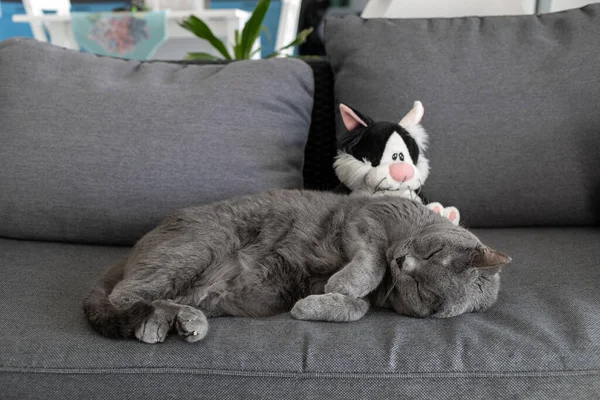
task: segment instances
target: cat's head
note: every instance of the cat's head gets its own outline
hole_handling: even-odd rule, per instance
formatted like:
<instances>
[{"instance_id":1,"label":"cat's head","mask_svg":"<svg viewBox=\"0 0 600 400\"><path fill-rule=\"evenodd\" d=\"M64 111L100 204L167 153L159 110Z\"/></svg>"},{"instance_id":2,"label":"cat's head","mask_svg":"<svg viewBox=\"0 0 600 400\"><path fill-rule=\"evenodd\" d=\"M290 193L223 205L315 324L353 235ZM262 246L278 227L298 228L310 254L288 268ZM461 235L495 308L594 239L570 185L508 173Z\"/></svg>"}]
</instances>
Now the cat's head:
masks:
<instances>
[{"instance_id":1,"label":"cat's head","mask_svg":"<svg viewBox=\"0 0 600 400\"><path fill-rule=\"evenodd\" d=\"M482 244L476 236L463 228L446 223L437 223L420 230L418 234L391 247L386 254L393 284L389 290L388 300L393 309L399 313L413 316L446 318L469 312L483 311L495 303L498 295L500 280L499 272L502 266L510 262L511 258Z\"/></svg>"},{"instance_id":2,"label":"cat's head","mask_svg":"<svg viewBox=\"0 0 600 400\"><path fill-rule=\"evenodd\" d=\"M426 151L428 136L420 123L424 113L422 102L416 101L413 107L399 122L375 121L344 104L340 104L340 113L347 132L340 140L338 144L338 155L334 164L335 172L342 183L352 190L368 190L372 192L409 190L415 190L424 184L429 172L429 162L422 152Z\"/></svg>"}]
</instances>

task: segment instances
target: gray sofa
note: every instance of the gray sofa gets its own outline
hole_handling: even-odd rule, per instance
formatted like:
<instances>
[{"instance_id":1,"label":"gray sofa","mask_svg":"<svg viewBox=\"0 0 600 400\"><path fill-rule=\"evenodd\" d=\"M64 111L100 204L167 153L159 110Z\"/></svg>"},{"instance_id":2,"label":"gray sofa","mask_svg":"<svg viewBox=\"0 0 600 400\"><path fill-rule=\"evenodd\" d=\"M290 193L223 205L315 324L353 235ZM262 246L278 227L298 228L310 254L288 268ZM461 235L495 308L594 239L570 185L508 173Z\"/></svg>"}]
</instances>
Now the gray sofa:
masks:
<instances>
[{"instance_id":1,"label":"gray sofa","mask_svg":"<svg viewBox=\"0 0 600 400\"><path fill-rule=\"evenodd\" d=\"M370 41L369 32L386 29L388 39L396 26L413 34L389 44L408 43L392 67L376 61L377 53L359 54L339 43L343 30L334 19L327 28L332 69L325 60L311 60L307 69L298 61L240 62L225 66L189 66L180 64L127 62L77 54L25 41L0 44L0 274L0 399L229 398L301 399L428 398L600 399L600 112L600 6L590 8L540 17L396 21L345 20L343 24ZM270 318L213 318L207 339L191 345L173 336L160 345L106 339L93 332L84 319L80 304L91 283L106 267L126 256L130 245L172 207L233 195L224 154L238 162L236 176L247 170L240 192L260 190L260 185L290 187L301 185L300 167L307 189L329 190L337 184L331 166L335 151L335 103L342 100L377 118L400 116L417 96L426 106L425 126L430 131L432 175L425 189L430 199L460 207L465 222L486 244L512 255L513 263L504 269L498 302L490 311L443 320L411 318L376 309L359 322L342 324L296 321L286 314ZM163 142L160 135L141 136L153 128L142 116L158 114L169 119L169 105L143 90L155 90L170 99L188 95L177 111L195 115L189 125L172 118L179 136ZM467 66L460 60L481 44L477 38L501 37L503 57L482 58ZM254 136L248 145L233 140L221 146L204 126L207 118L219 135L255 134L261 126L276 133L295 125L287 135ZM142 90L134 102L121 103L122 117L95 114L95 107L127 97L131 90ZM209 100L234 103L249 92L254 98L241 100L234 112L187 108L187 104ZM243 151L252 152L252 144L276 154L280 149L291 157L265 164L266 153L241 161ZM448 43L424 39L449 32L457 29L454 52L442 54ZM272 78L245 90L239 88L239 74L256 82L263 74ZM390 90L374 89L369 74L379 71ZM72 127L86 127L94 146L70 140L83 132ZM106 118L118 119L117 134L104 135ZM23 68L14 86L14 69L6 69L17 57ZM502 78L483 87L477 72ZM257 106L268 109L257 122L251 120ZM213 183L213 169L200 170L208 162L219 170ZM152 111L138 105L161 104L162 110ZM177 148L156 160L151 154ZM532 50L534 44L548 46L540 54ZM179 93L168 95L175 81ZM138 157L127 165L124 156ZM304 161L295 161L304 148Z\"/></svg>"}]
</instances>

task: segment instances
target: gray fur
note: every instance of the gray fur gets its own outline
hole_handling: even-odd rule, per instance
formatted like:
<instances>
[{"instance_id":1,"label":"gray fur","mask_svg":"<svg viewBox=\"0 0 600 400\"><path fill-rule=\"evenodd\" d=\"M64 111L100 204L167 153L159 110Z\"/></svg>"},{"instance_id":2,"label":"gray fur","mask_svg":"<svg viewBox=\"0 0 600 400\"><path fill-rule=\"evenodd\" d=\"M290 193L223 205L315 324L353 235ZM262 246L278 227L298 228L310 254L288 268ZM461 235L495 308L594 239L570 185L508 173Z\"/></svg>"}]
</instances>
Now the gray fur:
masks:
<instances>
[{"instance_id":1,"label":"gray fur","mask_svg":"<svg viewBox=\"0 0 600 400\"><path fill-rule=\"evenodd\" d=\"M342 294L333 292L324 294L310 295L297 301L291 310L291 314L294 318L302 320L316 320L336 322L349 322L359 320L365 315L369 308L369 304L367 300L360 298L355 298Z\"/></svg>"},{"instance_id":2,"label":"gray fur","mask_svg":"<svg viewBox=\"0 0 600 400\"><path fill-rule=\"evenodd\" d=\"M511 259L482 245L475 236L417 203L399 197L352 197L334 194L292 190L273 190L256 195L239 197L210 205L188 208L175 212L137 243L125 263L114 266L92 290L84 302L84 310L91 325L103 335L113 337L135 337L147 343L162 342L171 329L190 342L202 339L208 330L207 317L226 315L237 316L268 316L292 310L292 317L305 320L352 321L359 319L367 312L369 305L391 307L399 313L415 316L449 317L466 312L484 310L496 301L499 285L499 266Z\"/></svg>"}]
</instances>

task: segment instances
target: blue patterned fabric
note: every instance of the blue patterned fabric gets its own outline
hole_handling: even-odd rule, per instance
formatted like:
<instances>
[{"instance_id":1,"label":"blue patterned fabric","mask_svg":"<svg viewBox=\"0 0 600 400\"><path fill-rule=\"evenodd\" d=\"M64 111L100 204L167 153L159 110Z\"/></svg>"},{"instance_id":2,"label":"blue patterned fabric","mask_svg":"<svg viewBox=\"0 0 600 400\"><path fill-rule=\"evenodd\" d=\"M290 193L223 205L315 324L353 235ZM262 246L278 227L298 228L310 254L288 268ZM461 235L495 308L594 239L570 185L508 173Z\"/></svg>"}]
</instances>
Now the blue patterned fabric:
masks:
<instances>
[{"instance_id":1,"label":"blue patterned fabric","mask_svg":"<svg viewBox=\"0 0 600 400\"><path fill-rule=\"evenodd\" d=\"M167 37L166 26L166 11L154 11L145 13L132 13L128 12L110 13L93 13L75 12L71 14L73 35L80 48L96 54L132 59L145 60L151 58L156 51L165 41Z\"/></svg>"}]
</instances>

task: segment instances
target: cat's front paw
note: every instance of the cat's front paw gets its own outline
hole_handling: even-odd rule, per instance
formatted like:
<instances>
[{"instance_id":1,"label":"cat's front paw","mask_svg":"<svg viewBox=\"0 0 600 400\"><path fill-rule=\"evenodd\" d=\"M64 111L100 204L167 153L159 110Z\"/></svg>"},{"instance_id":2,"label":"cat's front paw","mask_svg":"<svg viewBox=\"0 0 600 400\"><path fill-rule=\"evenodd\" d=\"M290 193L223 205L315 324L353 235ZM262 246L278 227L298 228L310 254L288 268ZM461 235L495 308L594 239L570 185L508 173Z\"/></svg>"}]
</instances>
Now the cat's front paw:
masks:
<instances>
[{"instance_id":1,"label":"cat's front paw","mask_svg":"<svg viewBox=\"0 0 600 400\"><path fill-rule=\"evenodd\" d=\"M291 314L295 319L306 320L340 322L346 322L355 321L363 317L368 310L369 306L367 302L361 299L352 298L338 293L328 293L321 295L311 295L298 301L291 310Z\"/></svg>"},{"instance_id":2,"label":"cat's front paw","mask_svg":"<svg viewBox=\"0 0 600 400\"><path fill-rule=\"evenodd\" d=\"M357 289L352 286L352 280L348 275L347 271L339 271L339 272L330 277L324 287L324 293L337 293L352 297L359 297L364 294L359 293Z\"/></svg>"},{"instance_id":3,"label":"cat's front paw","mask_svg":"<svg viewBox=\"0 0 600 400\"><path fill-rule=\"evenodd\" d=\"M312 320L316 313L313 306L313 302L311 298L317 295L312 295L297 301L290 312L293 318L301 320Z\"/></svg>"}]
</instances>

